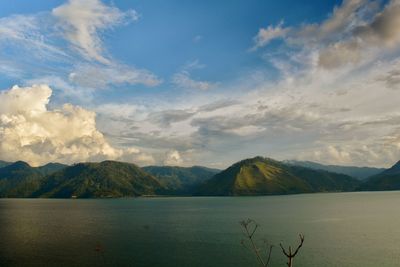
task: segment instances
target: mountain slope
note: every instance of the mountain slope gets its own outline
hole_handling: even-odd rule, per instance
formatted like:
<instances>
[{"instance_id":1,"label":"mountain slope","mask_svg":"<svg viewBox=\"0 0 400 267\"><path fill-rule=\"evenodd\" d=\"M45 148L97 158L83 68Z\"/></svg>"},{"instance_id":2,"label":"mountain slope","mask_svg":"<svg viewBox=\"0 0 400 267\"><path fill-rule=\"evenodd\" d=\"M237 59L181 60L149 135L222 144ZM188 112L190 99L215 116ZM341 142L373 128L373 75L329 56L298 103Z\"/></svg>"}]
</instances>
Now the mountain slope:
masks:
<instances>
[{"instance_id":1,"label":"mountain slope","mask_svg":"<svg viewBox=\"0 0 400 267\"><path fill-rule=\"evenodd\" d=\"M38 167L37 168L38 171L44 175L50 175L67 167L69 166L64 164L58 163L48 163L48 164Z\"/></svg>"},{"instance_id":2,"label":"mountain slope","mask_svg":"<svg viewBox=\"0 0 400 267\"><path fill-rule=\"evenodd\" d=\"M163 192L164 189L160 182L153 177L142 170L137 166L133 164L111 161L106 161L99 163L80 163L63 169L47 177L38 191L33 196L40 197L71 198L72 197L84 198L101 197L131 197L145 195L153 195L159 192Z\"/></svg>"},{"instance_id":3,"label":"mountain slope","mask_svg":"<svg viewBox=\"0 0 400 267\"><path fill-rule=\"evenodd\" d=\"M386 170L383 168L362 167L348 166L330 165L326 165L314 162L308 161L302 161L290 160L284 162L291 165L300 166L316 170L323 170L331 172L343 174L356 178L360 180L364 180L370 177L378 174Z\"/></svg>"},{"instance_id":4,"label":"mountain slope","mask_svg":"<svg viewBox=\"0 0 400 267\"><path fill-rule=\"evenodd\" d=\"M37 169L32 167L25 162L18 161L0 169L0 197L30 197L33 193L39 189L43 176Z\"/></svg>"},{"instance_id":5,"label":"mountain slope","mask_svg":"<svg viewBox=\"0 0 400 267\"><path fill-rule=\"evenodd\" d=\"M166 166L149 166L141 168L145 171L151 174L157 178L165 188L172 193L183 194L190 194L194 187L203 182L209 179L219 172L221 170L214 169L198 166L188 167Z\"/></svg>"},{"instance_id":6,"label":"mountain slope","mask_svg":"<svg viewBox=\"0 0 400 267\"><path fill-rule=\"evenodd\" d=\"M197 195L260 195L283 194L333 191L351 191L359 185L359 181L346 175L317 170L296 166L288 165L272 159L259 157L243 160L233 165L199 186L196 192Z\"/></svg>"},{"instance_id":7,"label":"mountain slope","mask_svg":"<svg viewBox=\"0 0 400 267\"><path fill-rule=\"evenodd\" d=\"M365 183L361 185L361 190L373 191L392 190L399 190L400 188L400 161L399 161L389 169L384 171L383 172L368 179Z\"/></svg>"},{"instance_id":8,"label":"mountain slope","mask_svg":"<svg viewBox=\"0 0 400 267\"><path fill-rule=\"evenodd\" d=\"M2 168L11 164L12 164L12 163L0 160L0 168Z\"/></svg>"}]
</instances>

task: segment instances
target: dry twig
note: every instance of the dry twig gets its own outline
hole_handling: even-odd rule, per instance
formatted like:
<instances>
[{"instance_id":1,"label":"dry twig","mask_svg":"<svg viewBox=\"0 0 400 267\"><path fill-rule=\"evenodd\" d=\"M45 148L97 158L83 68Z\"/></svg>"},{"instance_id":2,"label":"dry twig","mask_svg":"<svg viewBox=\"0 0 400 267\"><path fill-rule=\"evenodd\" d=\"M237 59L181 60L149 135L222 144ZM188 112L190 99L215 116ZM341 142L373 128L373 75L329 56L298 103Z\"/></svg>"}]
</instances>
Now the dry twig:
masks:
<instances>
[{"instance_id":1,"label":"dry twig","mask_svg":"<svg viewBox=\"0 0 400 267\"><path fill-rule=\"evenodd\" d=\"M290 245L288 248L288 252L283 246L281 242L280 245L280 246L284 255L288 258L287 266L289 267L293 267L293 262L294 258L297 254L302 246L304 242L304 235L300 234L299 235L300 239L300 243L294 252L295 253L292 253L292 249Z\"/></svg>"},{"instance_id":2,"label":"dry twig","mask_svg":"<svg viewBox=\"0 0 400 267\"><path fill-rule=\"evenodd\" d=\"M268 246L266 241L264 241L265 247L265 252L266 256L264 258L261 254L261 250L256 244L254 240L254 235L256 232L258 228L258 224L253 220L249 219L240 222L243 232L246 238L249 242L250 243L250 247L247 246L245 240L242 240L242 245L246 248L254 252L256 256L257 260L260 264L261 266L266 267L268 266L270 262L273 245Z\"/></svg>"}]
</instances>

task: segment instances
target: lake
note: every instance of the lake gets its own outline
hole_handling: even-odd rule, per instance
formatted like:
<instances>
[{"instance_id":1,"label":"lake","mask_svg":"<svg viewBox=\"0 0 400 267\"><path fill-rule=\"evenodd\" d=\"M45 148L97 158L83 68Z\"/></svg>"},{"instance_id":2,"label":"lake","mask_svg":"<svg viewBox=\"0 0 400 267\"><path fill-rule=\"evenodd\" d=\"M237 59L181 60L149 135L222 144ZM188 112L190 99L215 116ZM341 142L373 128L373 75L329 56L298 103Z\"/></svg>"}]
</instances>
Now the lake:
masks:
<instances>
[{"instance_id":1,"label":"lake","mask_svg":"<svg viewBox=\"0 0 400 267\"><path fill-rule=\"evenodd\" d=\"M279 242L289 245L297 246L299 232L305 235L304 245L294 262L294 266L323 267L333 266L370 267L398 266L400 262L400 192L365 192L361 193L335 193L280 196L245 197L151 198L94 200L27 199L0 199L0 266L161 266L166 267L188 266L192 267L199 266L227 267L232 266L258 266L253 255L241 245L242 234L239 221L248 218L256 220L260 226L255 239L265 239L275 245L272 255L272 266L285 266L285 260L279 248Z\"/></svg>"}]
</instances>

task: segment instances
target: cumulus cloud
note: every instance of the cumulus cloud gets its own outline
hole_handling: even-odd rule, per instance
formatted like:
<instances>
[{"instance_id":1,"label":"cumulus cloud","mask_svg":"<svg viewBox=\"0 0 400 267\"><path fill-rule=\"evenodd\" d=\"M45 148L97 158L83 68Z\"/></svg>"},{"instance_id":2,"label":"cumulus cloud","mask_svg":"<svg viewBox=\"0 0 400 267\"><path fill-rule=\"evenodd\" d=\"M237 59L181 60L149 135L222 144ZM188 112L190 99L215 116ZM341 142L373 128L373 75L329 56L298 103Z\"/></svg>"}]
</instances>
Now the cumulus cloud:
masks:
<instances>
[{"instance_id":1,"label":"cumulus cloud","mask_svg":"<svg viewBox=\"0 0 400 267\"><path fill-rule=\"evenodd\" d=\"M176 163L184 155L184 165L194 159L197 164L209 164L218 160L224 166L248 156L264 155L280 159L298 158L331 164L388 166L400 158L398 92L400 67L399 51L392 44L397 42L395 37L399 28L393 27L396 16L389 14L389 9L395 13L398 2L394 1L382 6L375 1L361 0L345 0L323 22L292 26L280 37L286 42L277 53L271 53L280 74L272 80L239 77L245 82L223 89L229 93L229 99L240 99L240 102L228 100L226 96L220 96L214 89L203 94L204 98L183 99L145 111L147 115L143 120L130 120L115 136L122 143L150 148L157 151L170 151L164 157ZM195 61L194 69L203 67ZM189 76L194 68L188 67ZM381 35L383 30L390 32Z\"/></svg>"},{"instance_id":2,"label":"cumulus cloud","mask_svg":"<svg viewBox=\"0 0 400 267\"><path fill-rule=\"evenodd\" d=\"M357 63L361 61L361 59L368 59L372 56L375 56L376 52L370 49L379 49L381 53L383 48L391 50L400 44L400 2L393 0L383 10L375 15L372 19L373 20L362 23L351 30L348 37L321 50L319 57L319 65L326 68L338 67L350 63Z\"/></svg>"},{"instance_id":3,"label":"cumulus cloud","mask_svg":"<svg viewBox=\"0 0 400 267\"><path fill-rule=\"evenodd\" d=\"M357 26L366 22L364 17L372 15L376 8L377 4L368 0L344 0L340 6L336 6L328 18L320 23L306 24L302 25L300 28L294 29L290 34L289 41L296 43L306 43L304 42L313 43L325 43L337 40L339 38L343 38Z\"/></svg>"},{"instance_id":4,"label":"cumulus cloud","mask_svg":"<svg viewBox=\"0 0 400 267\"><path fill-rule=\"evenodd\" d=\"M289 53L288 56L292 65L297 63L304 64L306 63L313 64L313 60L318 67L330 70L338 68L342 66L351 65L358 66L376 59L385 50L389 52L396 48L400 42L400 3L396 0L392 0L382 8L377 1L363 0L344 0L340 6L336 6L328 18L319 23L305 23L300 26L283 28L281 24L261 29L254 39L255 44L253 50L266 45L272 40L278 38L282 38L287 45L303 51L300 53ZM272 59L276 66L277 59Z\"/></svg>"},{"instance_id":5,"label":"cumulus cloud","mask_svg":"<svg viewBox=\"0 0 400 267\"><path fill-rule=\"evenodd\" d=\"M133 148L123 150L114 148L109 144L102 133L97 130L94 112L66 103L61 109L49 110L47 106L53 91L46 85L35 85L31 87L20 88L16 86L0 94L0 134L0 153L2 159L11 161L24 160L32 164L37 165L53 161L69 163L81 161L96 161L106 159L128 159L132 161L136 159L151 161L150 157Z\"/></svg>"},{"instance_id":6,"label":"cumulus cloud","mask_svg":"<svg viewBox=\"0 0 400 267\"><path fill-rule=\"evenodd\" d=\"M174 166L178 166L182 164L183 163L183 159L181 157L180 153L178 151L174 150L167 152L166 157L163 163L164 163L164 165Z\"/></svg>"},{"instance_id":7,"label":"cumulus cloud","mask_svg":"<svg viewBox=\"0 0 400 267\"><path fill-rule=\"evenodd\" d=\"M392 0L384 9L383 11L377 14L371 22L364 25L362 25L355 29L355 36L360 38L364 41L376 45L383 45L394 46L400 44L400 2L396 0Z\"/></svg>"},{"instance_id":8,"label":"cumulus cloud","mask_svg":"<svg viewBox=\"0 0 400 267\"><path fill-rule=\"evenodd\" d=\"M52 10L52 14L61 21L59 25L64 31L64 36L74 47L79 52L88 59L98 61L106 64L111 62L103 55L104 51L100 34L100 32L113 27L124 22L137 20L139 17L135 10L131 10L124 12L113 6L108 6L97 0L70 0L66 3Z\"/></svg>"},{"instance_id":9,"label":"cumulus cloud","mask_svg":"<svg viewBox=\"0 0 400 267\"><path fill-rule=\"evenodd\" d=\"M11 160L26 158L33 162L89 160L112 158L128 161L175 165L220 163L222 167L248 156L264 155L280 159L298 158L332 164L388 166L400 158L400 149L398 96L400 85L398 42L398 1L392 1L385 5L366 0L345 0L321 23L305 23L284 28L283 24L267 27L259 33L259 44L265 46L274 38L280 38L286 43L275 52L262 57L272 61L280 73L272 80L258 77L238 77L242 82L217 90L208 90L210 82L195 78L196 71L203 67L197 60L185 66L171 79L180 88L206 90L190 98L186 96L170 102L161 100L155 104L152 96L151 103L135 102L125 99L123 104L108 103L92 109L99 113L96 124L93 112L75 106L67 105L59 109L49 109L47 104L52 91L41 89L27 96L20 87L14 97L9 91L1 95L0 117L0 140L4 140L0 153L8 156ZM158 79L145 71L115 63L103 48L95 51L108 62L91 57L92 62L79 61L69 65L67 73L61 81L49 75L47 79L32 79L29 83L47 82L72 91L78 88L105 88L113 85L136 84L154 85ZM36 20L32 20L34 27L28 26L19 28L21 38L7 33L8 42L0 38L3 46L27 37L27 43L37 40L40 48L41 31L35 31L38 24ZM107 28L96 27L94 32L101 45L101 32ZM3 70L11 74L19 70L11 66ZM75 141L63 136L70 130ZM58 132L59 122L67 126ZM44 34L43 41L46 45L50 44ZM49 126L42 121L56 121ZM76 49L89 56L82 47ZM28 34L28 28L34 31L34 35ZM229 92L229 97L218 92ZM77 31L70 25L68 30ZM155 158L143 152L152 153Z\"/></svg>"},{"instance_id":10,"label":"cumulus cloud","mask_svg":"<svg viewBox=\"0 0 400 267\"><path fill-rule=\"evenodd\" d=\"M268 27L259 29L257 35L253 37L254 45L251 50L256 50L269 44L272 40L281 38L290 45L305 45L314 47L315 45L326 44L344 37L356 27L364 22L364 17L371 14L369 13L376 9L376 3L372 3L367 0L344 0L340 6L336 6L328 18L320 23L303 24L299 27L283 27L283 22L280 22L277 26L269 25Z\"/></svg>"},{"instance_id":11,"label":"cumulus cloud","mask_svg":"<svg viewBox=\"0 0 400 267\"><path fill-rule=\"evenodd\" d=\"M350 42L336 43L324 49L319 55L318 61L318 65L324 68L329 69L334 69L340 66L347 65L345 64L351 63L356 64L362 60L362 55L360 49L360 44L356 41L352 41Z\"/></svg>"}]
</instances>

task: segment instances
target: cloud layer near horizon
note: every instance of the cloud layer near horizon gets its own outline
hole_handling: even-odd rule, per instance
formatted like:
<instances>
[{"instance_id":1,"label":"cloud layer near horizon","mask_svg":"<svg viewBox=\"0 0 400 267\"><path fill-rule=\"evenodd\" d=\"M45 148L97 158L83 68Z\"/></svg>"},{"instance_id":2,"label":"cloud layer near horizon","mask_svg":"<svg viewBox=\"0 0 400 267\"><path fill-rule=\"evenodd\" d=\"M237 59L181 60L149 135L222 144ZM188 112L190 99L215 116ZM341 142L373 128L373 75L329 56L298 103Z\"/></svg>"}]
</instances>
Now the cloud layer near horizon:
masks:
<instances>
[{"instance_id":1,"label":"cloud layer near horizon","mask_svg":"<svg viewBox=\"0 0 400 267\"><path fill-rule=\"evenodd\" d=\"M49 110L47 106L53 91L46 85L34 85L30 87L22 88L15 86L9 90L0 93L0 137L0 154L3 160L11 161L24 160L35 166L51 162L73 163L83 161L98 161L108 159L116 159L145 164L153 163L152 157L142 153L137 149L133 148L125 149L114 149L107 141L102 133L96 129L95 113L80 107L66 104L60 109Z\"/></svg>"}]
</instances>

